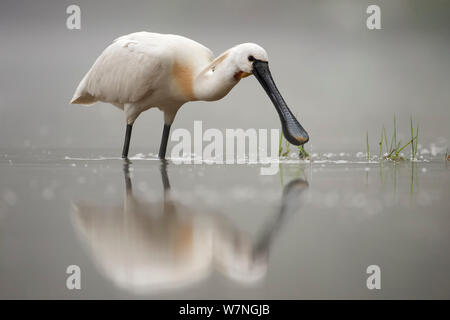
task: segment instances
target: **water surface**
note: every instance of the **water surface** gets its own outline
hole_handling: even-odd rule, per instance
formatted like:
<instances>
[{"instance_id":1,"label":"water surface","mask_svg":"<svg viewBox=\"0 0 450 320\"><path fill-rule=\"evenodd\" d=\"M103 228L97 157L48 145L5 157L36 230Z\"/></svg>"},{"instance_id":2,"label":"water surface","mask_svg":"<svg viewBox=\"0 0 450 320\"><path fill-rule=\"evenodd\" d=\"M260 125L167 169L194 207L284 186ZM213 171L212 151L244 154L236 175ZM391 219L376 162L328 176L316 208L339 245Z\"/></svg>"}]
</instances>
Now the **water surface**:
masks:
<instances>
[{"instance_id":1,"label":"water surface","mask_svg":"<svg viewBox=\"0 0 450 320\"><path fill-rule=\"evenodd\" d=\"M0 298L119 298L230 299L369 298L450 298L450 227L449 168L442 157L430 157L417 162L369 162L355 155L321 155L309 162L281 161L279 175L260 176L261 164L225 165L175 165L170 161L162 162L151 156L136 155L128 163L115 157L115 151L16 151L12 150L0 156ZM66 269L70 264L81 267L81 290L68 290ZM368 290L366 269L370 264L381 267L381 290Z\"/></svg>"}]
</instances>

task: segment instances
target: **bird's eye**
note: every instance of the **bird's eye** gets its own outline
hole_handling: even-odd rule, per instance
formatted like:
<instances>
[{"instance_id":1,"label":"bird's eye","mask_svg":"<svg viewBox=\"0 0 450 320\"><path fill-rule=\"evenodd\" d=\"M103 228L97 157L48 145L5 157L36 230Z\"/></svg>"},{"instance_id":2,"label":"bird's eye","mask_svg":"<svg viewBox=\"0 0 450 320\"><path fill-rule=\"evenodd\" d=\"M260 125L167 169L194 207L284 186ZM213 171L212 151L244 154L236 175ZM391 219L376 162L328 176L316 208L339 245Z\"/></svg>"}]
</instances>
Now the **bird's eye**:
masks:
<instances>
[{"instance_id":1,"label":"bird's eye","mask_svg":"<svg viewBox=\"0 0 450 320\"><path fill-rule=\"evenodd\" d=\"M255 60L254 56L250 55L249 57L248 55L248 60L250 61L254 61Z\"/></svg>"}]
</instances>

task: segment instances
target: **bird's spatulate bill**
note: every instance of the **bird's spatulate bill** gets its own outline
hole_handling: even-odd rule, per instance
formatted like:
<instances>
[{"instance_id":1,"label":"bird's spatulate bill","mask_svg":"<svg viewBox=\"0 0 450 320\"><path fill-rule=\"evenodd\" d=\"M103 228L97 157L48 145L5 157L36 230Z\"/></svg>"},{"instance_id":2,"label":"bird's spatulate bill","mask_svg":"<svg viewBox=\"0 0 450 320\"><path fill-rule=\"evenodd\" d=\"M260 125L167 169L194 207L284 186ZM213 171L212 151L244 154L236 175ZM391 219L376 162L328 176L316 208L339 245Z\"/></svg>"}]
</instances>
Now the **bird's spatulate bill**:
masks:
<instances>
[{"instance_id":1,"label":"bird's spatulate bill","mask_svg":"<svg viewBox=\"0 0 450 320\"><path fill-rule=\"evenodd\" d=\"M253 73L263 87L273 103L279 115L284 136L292 145L302 145L309 141L309 137L307 133L297 120L288 107L275 84L268 66L268 62L255 60L253 64Z\"/></svg>"}]
</instances>

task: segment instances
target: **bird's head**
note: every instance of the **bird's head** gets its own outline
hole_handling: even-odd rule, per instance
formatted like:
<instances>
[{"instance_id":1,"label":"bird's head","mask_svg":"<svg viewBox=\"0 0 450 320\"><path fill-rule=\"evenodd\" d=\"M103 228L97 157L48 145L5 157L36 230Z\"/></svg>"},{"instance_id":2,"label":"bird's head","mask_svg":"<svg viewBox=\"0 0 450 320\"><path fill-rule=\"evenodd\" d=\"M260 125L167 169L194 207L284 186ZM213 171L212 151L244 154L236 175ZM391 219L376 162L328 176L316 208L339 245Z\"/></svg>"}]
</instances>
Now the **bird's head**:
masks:
<instances>
[{"instance_id":1,"label":"bird's head","mask_svg":"<svg viewBox=\"0 0 450 320\"><path fill-rule=\"evenodd\" d=\"M234 76L237 80L248 76L252 74L253 70L253 64L255 60L268 62L268 56L265 50L260 46L256 44L250 43L244 43L234 47L231 54L233 56L231 57L236 67L236 72Z\"/></svg>"},{"instance_id":2,"label":"bird's head","mask_svg":"<svg viewBox=\"0 0 450 320\"><path fill-rule=\"evenodd\" d=\"M268 56L265 50L259 45L252 43L245 43L236 46L230 50L231 60L236 65L236 70L233 77L238 80L253 74L258 80L268 95L275 107L281 120L282 128L285 137L292 145L302 145L309 141L309 136L305 129L300 124L288 107L276 86L269 69Z\"/></svg>"}]
</instances>

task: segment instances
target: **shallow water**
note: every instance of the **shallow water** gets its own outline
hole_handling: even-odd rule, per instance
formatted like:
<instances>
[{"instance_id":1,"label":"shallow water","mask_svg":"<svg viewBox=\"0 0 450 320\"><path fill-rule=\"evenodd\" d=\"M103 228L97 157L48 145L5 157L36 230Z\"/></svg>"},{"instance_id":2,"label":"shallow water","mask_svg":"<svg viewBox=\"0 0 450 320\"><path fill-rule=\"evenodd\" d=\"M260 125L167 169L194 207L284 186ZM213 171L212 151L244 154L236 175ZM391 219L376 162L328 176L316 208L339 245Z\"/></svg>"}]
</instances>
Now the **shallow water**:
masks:
<instances>
[{"instance_id":1,"label":"shallow water","mask_svg":"<svg viewBox=\"0 0 450 320\"><path fill-rule=\"evenodd\" d=\"M164 163L151 156L135 155L129 163L115 157L115 150L90 151L83 150L59 151L30 151L11 151L0 154L0 298L145 298L228 299L369 298L450 298L450 231L449 165L440 157L430 157L414 163L370 162L355 154L321 155L308 162L289 160L281 161L279 175L260 176L261 164L225 165L175 165L170 160ZM81 270L81 290L68 290L66 267L77 264ZM381 290L368 290L366 267L377 264L381 270Z\"/></svg>"}]
</instances>

